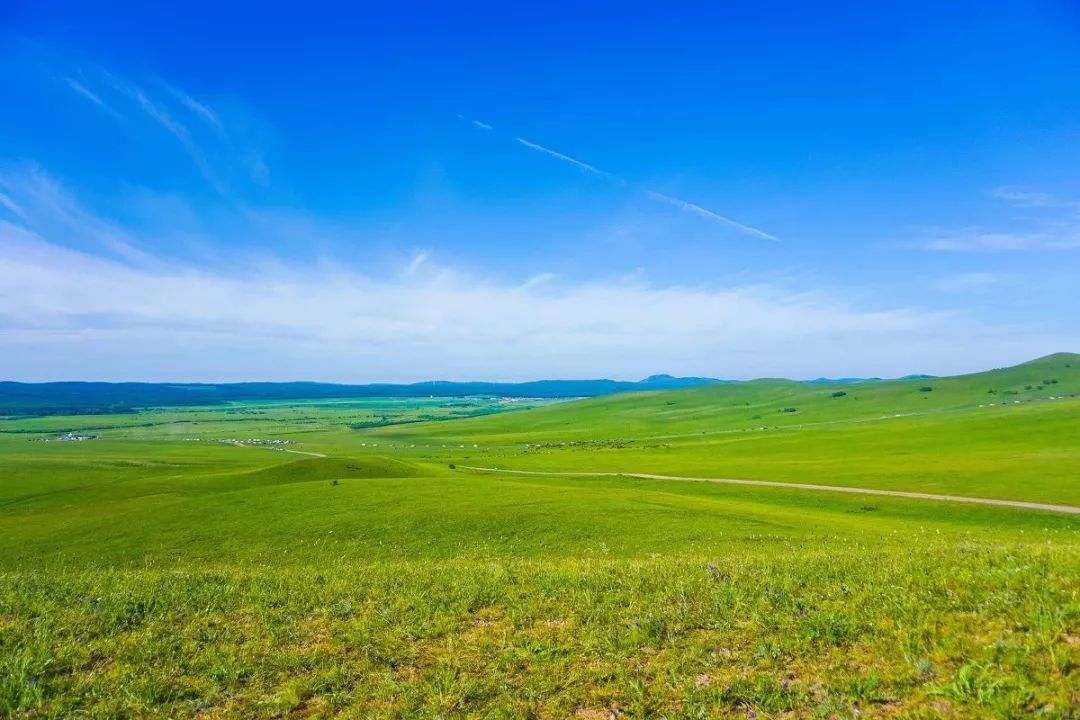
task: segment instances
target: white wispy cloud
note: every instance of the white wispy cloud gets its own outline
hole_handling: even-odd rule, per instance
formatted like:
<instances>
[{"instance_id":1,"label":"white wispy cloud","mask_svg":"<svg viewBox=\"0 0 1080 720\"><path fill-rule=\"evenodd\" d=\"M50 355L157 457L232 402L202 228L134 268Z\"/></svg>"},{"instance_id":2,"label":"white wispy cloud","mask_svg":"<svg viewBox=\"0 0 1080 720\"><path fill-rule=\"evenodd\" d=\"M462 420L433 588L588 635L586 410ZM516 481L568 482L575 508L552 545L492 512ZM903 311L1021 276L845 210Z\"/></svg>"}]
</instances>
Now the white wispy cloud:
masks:
<instances>
[{"instance_id":1,"label":"white wispy cloud","mask_svg":"<svg viewBox=\"0 0 1080 720\"><path fill-rule=\"evenodd\" d=\"M4 188L6 202L2 203L16 214L28 230L55 239L57 244L133 261L145 261L149 257L138 248L138 242L132 234L118 225L99 217L82 206L60 183L32 163L12 166L0 166L0 187Z\"/></svg>"},{"instance_id":2,"label":"white wispy cloud","mask_svg":"<svg viewBox=\"0 0 1080 720\"><path fill-rule=\"evenodd\" d=\"M406 273L411 274L415 272L429 260L429 252L422 251L414 254L410 261L406 267Z\"/></svg>"},{"instance_id":3,"label":"white wispy cloud","mask_svg":"<svg viewBox=\"0 0 1080 720\"><path fill-rule=\"evenodd\" d=\"M189 263L122 252L102 254L101 243L64 244L66 238L93 236L148 248L137 235L83 209L40 177L22 183L43 197L26 227L0 221L0 377L43 380L62 378L192 380L252 379L419 380L433 377L515 379L557 376L643 376L659 371L744 377L769 375L902 374L917 369L936 372L973 369L992 357L1003 362L1076 345L1076 340L1029 324L1022 328L984 325L957 314L906 308L868 308L834 293L790 291L775 285L690 286L650 284L641 275L567 283L546 272L522 280L437 266L422 252L409 263L416 272L362 273L329 261L311 266L265 256L262 262L227 271L228 263Z\"/></svg>"},{"instance_id":4,"label":"white wispy cloud","mask_svg":"<svg viewBox=\"0 0 1080 720\"><path fill-rule=\"evenodd\" d=\"M126 108L124 102L114 106L104 101L98 87L105 89L117 100L126 101L175 138L208 184L224 198L233 199L234 193L227 179L234 178L238 168L251 180L261 185L268 185L270 173L262 153L243 138L236 138L219 114L208 105L184 90L159 79L151 84L165 90L155 96L143 85L128 80L100 67L92 67L80 75L80 79L65 77L65 81L73 91L119 120L125 117L117 108ZM191 126L180 117L198 120Z\"/></svg>"},{"instance_id":5,"label":"white wispy cloud","mask_svg":"<svg viewBox=\"0 0 1080 720\"><path fill-rule=\"evenodd\" d=\"M0 191L0 207L4 208L9 212L17 217L25 219L25 213L21 207L10 197L4 193Z\"/></svg>"},{"instance_id":6,"label":"white wispy cloud","mask_svg":"<svg viewBox=\"0 0 1080 720\"><path fill-rule=\"evenodd\" d=\"M489 132L494 130L493 126L479 120L466 117L462 114L458 114L457 118L462 121L468 123L472 126L478 129Z\"/></svg>"},{"instance_id":7,"label":"white wispy cloud","mask_svg":"<svg viewBox=\"0 0 1080 720\"><path fill-rule=\"evenodd\" d=\"M1005 186L1001 186L993 190L992 195L997 198L1002 200L1015 207L1026 208L1067 209L1080 211L1080 201L1064 199L1048 193L1019 190Z\"/></svg>"},{"instance_id":8,"label":"white wispy cloud","mask_svg":"<svg viewBox=\"0 0 1080 720\"><path fill-rule=\"evenodd\" d=\"M140 87L111 76L115 90L128 94L145 114L167 131L178 141L207 183L222 196L227 197L232 195L209 160L206 154L187 126L173 117L167 110Z\"/></svg>"},{"instance_id":9,"label":"white wispy cloud","mask_svg":"<svg viewBox=\"0 0 1080 720\"><path fill-rule=\"evenodd\" d=\"M216 137L219 154L232 158L235 163L242 167L247 176L257 184L265 186L270 183L270 169L261 150L246 142L243 133L238 133L235 127L230 127L218 112L211 108L209 104L172 84L161 82L170 95L186 110L212 129ZM205 158L206 151L201 151Z\"/></svg>"},{"instance_id":10,"label":"white wispy cloud","mask_svg":"<svg viewBox=\"0 0 1080 720\"><path fill-rule=\"evenodd\" d=\"M708 209L673 196L668 195L654 191L646 191L650 198L675 206L682 210L733 228L744 234L768 240L776 241L778 238L757 228L749 226L719 214Z\"/></svg>"},{"instance_id":11,"label":"white wispy cloud","mask_svg":"<svg viewBox=\"0 0 1080 720\"><path fill-rule=\"evenodd\" d=\"M1051 251L1080 249L1080 225L1067 225L1038 231L1022 232L993 231L978 227L973 227L932 232L929 239L918 244L923 249L936 252L976 253L981 252Z\"/></svg>"},{"instance_id":12,"label":"white wispy cloud","mask_svg":"<svg viewBox=\"0 0 1080 720\"><path fill-rule=\"evenodd\" d=\"M760 229L737 221L702 206L674 196L645 188L637 188L651 199L677 208L682 211L725 226L752 237L774 241L778 238ZM632 186L631 182L620 176L601 169L579 159L521 137L515 137L517 142L528 149L541 153L573 166L589 174L626 186ZM492 127L480 124L488 130Z\"/></svg>"},{"instance_id":13,"label":"white wispy cloud","mask_svg":"<svg viewBox=\"0 0 1080 720\"><path fill-rule=\"evenodd\" d=\"M527 279L527 280L518 287L523 290L527 290L541 286L553 282L557 279L557 275L549 272L540 272Z\"/></svg>"},{"instance_id":14,"label":"white wispy cloud","mask_svg":"<svg viewBox=\"0 0 1080 720\"><path fill-rule=\"evenodd\" d=\"M0 260L0 318L6 330L0 342L0 376L39 379L63 377L213 379L265 377L352 380L419 380L434 377L526 379L547 376L647 375L658 370L748 377L775 374L813 375L840 369L881 374L908 372L913 366L934 370L971 369L952 355L961 349L1026 356L1062 346L1063 338L977 326L942 313L865 310L826 295L791 294L770 287L697 288L602 282L539 287L510 284L447 269L433 276L370 277L339 268L334 271L284 268L275 273L235 277L179 266L149 270L48 245L35 238L19 238L0 224L0 238L12 248Z\"/></svg>"},{"instance_id":15,"label":"white wispy cloud","mask_svg":"<svg viewBox=\"0 0 1080 720\"><path fill-rule=\"evenodd\" d=\"M172 118L165 110L161 108L144 93L137 88L132 88L131 92L140 107L144 112L172 134L186 146L192 144L191 134L186 126Z\"/></svg>"},{"instance_id":16,"label":"white wispy cloud","mask_svg":"<svg viewBox=\"0 0 1080 720\"><path fill-rule=\"evenodd\" d=\"M66 77L65 80L71 90L86 99L114 117L119 118L120 113L100 98L97 94L92 91L81 82L71 77Z\"/></svg>"},{"instance_id":17,"label":"white wispy cloud","mask_svg":"<svg viewBox=\"0 0 1080 720\"><path fill-rule=\"evenodd\" d=\"M1041 192L1030 192L1001 186L992 192L992 196L1013 207L1040 210L1012 222L1013 228L988 228L976 225L956 228L931 228L923 231L923 239L904 245L934 252L967 253L999 253L1029 251L1059 251L1080 249L1080 203ZM1016 228L1022 222L1026 227Z\"/></svg>"},{"instance_id":18,"label":"white wispy cloud","mask_svg":"<svg viewBox=\"0 0 1080 720\"><path fill-rule=\"evenodd\" d=\"M999 285L1004 281L1000 274L991 272L964 272L935 278L931 283L932 287L940 292L956 294L980 291Z\"/></svg>"},{"instance_id":19,"label":"white wispy cloud","mask_svg":"<svg viewBox=\"0 0 1080 720\"><path fill-rule=\"evenodd\" d=\"M572 157L522 138L518 136L517 142L530 149L547 155L572 165L582 170L591 174L610 179L618 179L613 174L599 169L589 164Z\"/></svg>"},{"instance_id":20,"label":"white wispy cloud","mask_svg":"<svg viewBox=\"0 0 1080 720\"><path fill-rule=\"evenodd\" d=\"M223 133L225 129L223 123L215 112L207 105L182 90L171 85L167 85L169 91L183 106L209 124L219 132Z\"/></svg>"}]
</instances>

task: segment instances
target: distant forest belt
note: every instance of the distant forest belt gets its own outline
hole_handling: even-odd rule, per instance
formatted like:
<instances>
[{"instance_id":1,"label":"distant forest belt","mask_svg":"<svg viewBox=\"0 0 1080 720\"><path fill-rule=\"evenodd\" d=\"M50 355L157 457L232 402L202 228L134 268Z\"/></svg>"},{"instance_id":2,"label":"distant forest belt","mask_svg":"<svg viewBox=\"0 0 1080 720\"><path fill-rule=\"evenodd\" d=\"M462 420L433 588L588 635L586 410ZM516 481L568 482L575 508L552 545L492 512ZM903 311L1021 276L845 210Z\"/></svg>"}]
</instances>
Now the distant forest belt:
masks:
<instances>
[{"instance_id":1,"label":"distant forest belt","mask_svg":"<svg viewBox=\"0 0 1080 720\"><path fill-rule=\"evenodd\" d=\"M695 477L626 472L555 472L505 469L459 465L458 468L489 473L511 474L541 476L618 477L646 479L698 482L832 492L871 495L998 506L1070 514L1080 514L1080 507L1073 506L1010 500L865 488L770 481Z\"/></svg>"}]
</instances>

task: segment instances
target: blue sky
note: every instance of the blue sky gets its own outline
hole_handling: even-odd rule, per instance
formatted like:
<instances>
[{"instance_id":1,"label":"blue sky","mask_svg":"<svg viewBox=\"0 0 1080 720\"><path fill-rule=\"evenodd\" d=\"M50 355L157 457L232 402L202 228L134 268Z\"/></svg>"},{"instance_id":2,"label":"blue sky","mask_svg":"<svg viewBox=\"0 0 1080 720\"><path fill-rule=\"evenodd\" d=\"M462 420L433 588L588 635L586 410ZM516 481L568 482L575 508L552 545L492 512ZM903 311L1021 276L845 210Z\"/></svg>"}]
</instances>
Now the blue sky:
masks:
<instances>
[{"instance_id":1,"label":"blue sky","mask_svg":"<svg viewBox=\"0 0 1080 720\"><path fill-rule=\"evenodd\" d=\"M740 9L717 3L582 3L358 6L173 3L166 7L17 0L0 11L0 372L5 379L406 381L428 379L634 378L657 372L734 377L950 373L1007 364L1080 345L1080 11L1072 2L758 3Z\"/></svg>"}]
</instances>

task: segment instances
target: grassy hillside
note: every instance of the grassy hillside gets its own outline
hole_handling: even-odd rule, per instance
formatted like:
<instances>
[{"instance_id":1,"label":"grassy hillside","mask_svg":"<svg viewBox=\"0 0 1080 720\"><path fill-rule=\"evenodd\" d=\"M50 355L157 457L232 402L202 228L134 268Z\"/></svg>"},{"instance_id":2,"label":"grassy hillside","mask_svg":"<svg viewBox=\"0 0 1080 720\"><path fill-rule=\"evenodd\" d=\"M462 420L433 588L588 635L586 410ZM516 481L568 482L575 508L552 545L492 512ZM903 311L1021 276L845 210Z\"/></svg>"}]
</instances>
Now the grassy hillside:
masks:
<instances>
[{"instance_id":1,"label":"grassy hillside","mask_svg":"<svg viewBox=\"0 0 1080 720\"><path fill-rule=\"evenodd\" d=\"M929 415L995 406L1050 402L1050 398L1075 398L1080 395L1080 355L1061 353L1006 369L945 378L810 384L768 379L679 390L609 396L553 406L524 416L493 418L430 427L436 437L479 437L507 442L588 439L603 435L612 438L669 438L694 434L754 430L761 427L795 428L830 422L870 421L901 415Z\"/></svg>"},{"instance_id":2,"label":"grassy hillside","mask_svg":"<svg viewBox=\"0 0 1080 720\"><path fill-rule=\"evenodd\" d=\"M614 477L477 474L460 468L464 463L560 471L631 470L917 489L1078 504L1079 357L1057 356L1014 368L956 378L824 386L772 380L579 401L484 417L364 428L366 418L408 417L428 410L394 400L255 404L0 421L0 717L273 718L289 717L516 718L1074 717L1080 702L1080 516L889 497ZM82 442L45 441L68 429L97 436Z\"/></svg>"},{"instance_id":3,"label":"grassy hillside","mask_svg":"<svg viewBox=\"0 0 1080 720\"><path fill-rule=\"evenodd\" d=\"M388 428L373 435L388 441L447 448L447 463L559 471L600 470L790 481L1080 504L1080 442L1080 355L1059 354L1011 368L948 378L812 385L775 380L587 400L540 409L530 413L414 427Z\"/></svg>"}]
</instances>

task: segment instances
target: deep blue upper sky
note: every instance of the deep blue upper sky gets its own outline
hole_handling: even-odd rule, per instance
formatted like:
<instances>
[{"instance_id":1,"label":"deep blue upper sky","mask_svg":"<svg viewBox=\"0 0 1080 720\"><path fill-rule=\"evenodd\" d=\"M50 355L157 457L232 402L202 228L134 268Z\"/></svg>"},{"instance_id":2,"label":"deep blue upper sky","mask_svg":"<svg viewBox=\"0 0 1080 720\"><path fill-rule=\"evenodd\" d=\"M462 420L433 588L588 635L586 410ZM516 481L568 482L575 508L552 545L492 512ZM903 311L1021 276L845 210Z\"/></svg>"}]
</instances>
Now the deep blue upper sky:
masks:
<instances>
[{"instance_id":1,"label":"deep blue upper sky","mask_svg":"<svg viewBox=\"0 0 1080 720\"><path fill-rule=\"evenodd\" d=\"M445 377L635 376L660 371L731 376L943 372L981 368L1080 346L1080 5L1071 2L759 3L738 8L719 3L579 3L362 6L309 3L267 9L263 3L114 3L106 9L82 2L16 2L0 12L0 247L0 376L18 379L275 379L394 380Z\"/></svg>"}]
</instances>

